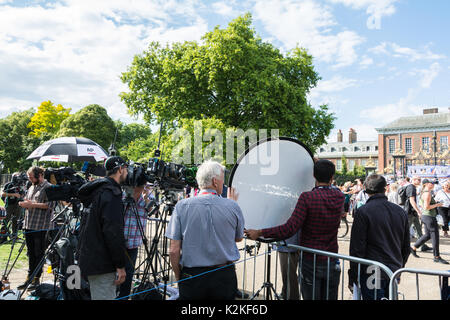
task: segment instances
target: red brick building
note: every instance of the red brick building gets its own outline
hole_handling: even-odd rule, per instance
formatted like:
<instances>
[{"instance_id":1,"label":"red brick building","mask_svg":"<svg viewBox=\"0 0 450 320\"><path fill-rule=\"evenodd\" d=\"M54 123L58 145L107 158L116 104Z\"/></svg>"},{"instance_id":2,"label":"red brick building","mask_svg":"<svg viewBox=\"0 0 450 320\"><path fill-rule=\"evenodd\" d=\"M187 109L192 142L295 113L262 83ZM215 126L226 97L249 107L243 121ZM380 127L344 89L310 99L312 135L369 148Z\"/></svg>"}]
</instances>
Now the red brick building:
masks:
<instances>
[{"instance_id":1,"label":"red brick building","mask_svg":"<svg viewBox=\"0 0 450 320\"><path fill-rule=\"evenodd\" d=\"M450 157L448 145L450 134L450 112L439 113L437 108L423 109L423 114L419 116L414 116L402 117L392 122L381 128L377 128L378 136L378 173L393 173L395 168L398 174L402 167L405 173L407 166L416 165L450 165ZM394 158L397 159L394 164Z\"/></svg>"}]
</instances>

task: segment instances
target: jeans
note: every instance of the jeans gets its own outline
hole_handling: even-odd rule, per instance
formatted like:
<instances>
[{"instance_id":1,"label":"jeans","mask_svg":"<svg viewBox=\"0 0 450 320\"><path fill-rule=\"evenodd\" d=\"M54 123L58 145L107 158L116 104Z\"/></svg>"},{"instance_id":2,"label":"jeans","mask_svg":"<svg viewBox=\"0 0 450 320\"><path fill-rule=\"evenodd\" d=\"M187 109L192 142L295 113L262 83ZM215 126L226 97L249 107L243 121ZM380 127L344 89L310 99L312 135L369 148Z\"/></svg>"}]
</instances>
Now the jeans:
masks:
<instances>
[{"instance_id":1,"label":"jeans","mask_svg":"<svg viewBox=\"0 0 450 320\"><path fill-rule=\"evenodd\" d=\"M279 251L278 253L279 255L280 267L282 278L283 285L282 286L282 295L285 300L300 300L299 289L299 285L297 272L299 260L299 251L291 252L283 252ZM289 291L289 296L287 295Z\"/></svg>"},{"instance_id":2,"label":"jeans","mask_svg":"<svg viewBox=\"0 0 450 320\"><path fill-rule=\"evenodd\" d=\"M120 300L126 300L129 295L130 295L131 291L132 282L135 269L135 264L137 257L138 252L138 248L133 248L135 249L127 249L127 259L125 267L126 274L126 278L124 282L120 285L120 291L118 297L119 298L125 298Z\"/></svg>"},{"instance_id":3,"label":"jeans","mask_svg":"<svg viewBox=\"0 0 450 320\"><path fill-rule=\"evenodd\" d=\"M443 220L443 225L442 230L445 231L449 231L449 208L445 207L437 207L437 212L442 216Z\"/></svg>"},{"instance_id":4,"label":"jeans","mask_svg":"<svg viewBox=\"0 0 450 320\"><path fill-rule=\"evenodd\" d=\"M315 271L314 269L313 260L309 260L304 258L301 262L301 291L304 300L337 300L338 296L338 288L339 286L341 269L334 259L330 259L330 267L328 272L328 261L316 261ZM328 291L327 289L327 282L328 283ZM327 297L327 290L329 295ZM313 293L313 288L314 290L314 296Z\"/></svg>"},{"instance_id":5,"label":"jeans","mask_svg":"<svg viewBox=\"0 0 450 320\"><path fill-rule=\"evenodd\" d=\"M27 249L28 261L29 259L28 277L30 278L35 270L36 270L39 264L43 258L47 247L46 236L47 231L43 231L25 230L25 238ZM42 270L43 264L42 264L39 271L38 270L34 277L40 278L42 274Z\"/></svg>"},{"instance_id":6,"label":"jeans","mask_svg":"<svg viewBox=\"0 0 450 320\"><path fill-rule=\"evenodd\" d=\"M439 250L439 227L437 223L437 221L435 217L428 216L426 215L422 215L422 222L424 223L425 227L425 233L422 237L418 239L414 245L415 248L419 248L421 246L427 241L431 239L432 240L433 252L434 256L437 257L440 255Z\"/></svg>"}]
</instances>

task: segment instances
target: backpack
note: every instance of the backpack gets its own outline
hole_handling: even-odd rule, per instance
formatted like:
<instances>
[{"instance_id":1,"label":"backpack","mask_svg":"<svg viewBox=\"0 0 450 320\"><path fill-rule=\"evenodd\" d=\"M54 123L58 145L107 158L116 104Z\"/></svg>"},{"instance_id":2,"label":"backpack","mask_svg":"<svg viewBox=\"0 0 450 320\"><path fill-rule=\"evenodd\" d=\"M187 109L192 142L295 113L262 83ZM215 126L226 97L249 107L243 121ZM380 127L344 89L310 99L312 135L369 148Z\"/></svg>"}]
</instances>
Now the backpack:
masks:
<instances>
[{"instance_id":1,"label":"backpack","mask_svg":"<svg viewBox=\"0 0 450 320\"><path fill-rule=\"evenodd\" d=\"M406 192L407 185L405 186L403 186L398 189L398 193L399 197L400 200L399 205L405 205L406 201L407 201L407 197Z\"/></svg>"}]
</instances>

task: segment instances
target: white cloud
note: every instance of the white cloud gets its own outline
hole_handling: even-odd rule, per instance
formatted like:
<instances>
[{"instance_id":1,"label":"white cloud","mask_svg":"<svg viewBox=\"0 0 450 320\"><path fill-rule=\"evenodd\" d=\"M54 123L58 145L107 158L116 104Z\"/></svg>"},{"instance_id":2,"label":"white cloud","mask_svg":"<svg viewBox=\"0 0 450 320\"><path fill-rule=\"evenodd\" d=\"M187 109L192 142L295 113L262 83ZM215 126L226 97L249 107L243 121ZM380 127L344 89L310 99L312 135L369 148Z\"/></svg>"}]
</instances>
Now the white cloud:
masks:
<instances>
[{"instance_id":1,"label":"white cloud","mask_svg":"<svg viewBox=\"0 0 450 320\"><path fill-rule=\"evenodd\" d=\"M363 56L361 62L359 63L362 68L366 68L374 63L373 59L367 56Z\"/></svg>"},{"instance_id":2,"label":"white cloud","mask_svg":"<svg viewBox=\"0 0 450 320\"><path fill-rule=\"evenodd\" d=\"M443 59L447 56L440 54L435 54L430 50L429 45L425 46L422 50L414 49L407 47L403 47L395 43L383 42L379 45L369 49L368 51L375 54L382 54L399 58L405 58L412 62L423 60L438 60Z\"/></svg>"},{"instance_id":3,"label":"white cloud","mask_svg":"<svg viewBox=\"0 0 450 320\"><path fill-rule=\"evenodd\" d=\"M441 70L441 66L437 63L433 63L430 67L431 68L423 70L419 70L417 71L423 75L422 81L421 79L420 83L421 88L430 88L433 81L439 74Z\"/></svg>"},{"instance_id":4,"label":"white cloud","mask_svg":"<svg viewBox=\"0 0 450 320\"><path fill-rule=\"evenodd\" d=\"M365 109L360 112L360 117L362 118L371 119L375 123L379 124L378 128L379 127L400 117L404 116L417 115L421 113L422 107L414 104L414 101L418 95L421 89L409 89L406 97L402 97L396 102L383 105L376 106L372 108Z\"/></svg>"},{"instance_id":5,"label":"white cloud","mask_svg":"<svg viewBox=\"0 0 450 320\"><path fill-rule=\"evenodd\" d=\"M230 6L228 0L227 2L223 1L219 1L221 2L216 2L212 4L213 11L221 15L228 17L234 17L238 15L238 12L234 10L232 6Z\"/></svg>"},{"instance_id":6,"label":"white cloud","mask_svg":"<svg viewBox=\"0 0 450 320\"><path fill-rule=\"evenodd\" d=\"M381 18L385 16L389 16L393 15L396 11L395 4L399 0L327 0L330 2L335 4L339 3L357 10L365 9L369 17L366 24L369 29L381 29Z\"/></svg>"},{"instance_id":7,"label":"white cloud","mask_svg":"<svg viewBox=\"0 0 450 320\"><path fill-rule=\"evenodd\" d=\"M105 107L113 119L131 120L118 96L120 92L127 90L119 77L131 63L134 55L139 54L145 49L150 41L159 41L163 43L190 40L198 40L208 29L207 22L200 18L195 11L197 1L155 1L139 0L131 1L111 0L105 1L66 0L42 6L36 4L26 7L0 6L0 63L2 91L7 93L10 98L0 97L0 117L7 114L4 103L11 103L10 107L15 106L14 102L28 101L36 108L42 101L51 100L55 103L60 103L75 110L95 102ZM183 16L183 26L176 20L178 16Z\"/></svg>"},{"instance_id":8,"label":"white cloud","mask_svg":"<svg viewBox=\"0 0 450 320\"><path fill-rule=\"evenodd\" d=\"M260 20L269 34L283 44L284 49L291 49L298 45L307 49L314 58L334 65L334 68L338 68L351 65L359 58L356 49L365 40L355 32L347 30L339 31L334 31L337 25L330 7L321 4L310 0L293 1L291 0L257 0L254 7L254 16L256 20Z\"/></svg>"},{"instance_id":9,"label":"white cloud","mask_svg":"<svg viewBox=\"0 0 450 320\"><path fill-rule=\"evenodd\" d=\"M316 87L311 90L311 96L316 96L322 93L338 92L348 88L353 87L357 85L357 80L343 77L339 75L337 75L332 78L328 80L320 80L317 85Z\"/></svg>"}]
</instances>

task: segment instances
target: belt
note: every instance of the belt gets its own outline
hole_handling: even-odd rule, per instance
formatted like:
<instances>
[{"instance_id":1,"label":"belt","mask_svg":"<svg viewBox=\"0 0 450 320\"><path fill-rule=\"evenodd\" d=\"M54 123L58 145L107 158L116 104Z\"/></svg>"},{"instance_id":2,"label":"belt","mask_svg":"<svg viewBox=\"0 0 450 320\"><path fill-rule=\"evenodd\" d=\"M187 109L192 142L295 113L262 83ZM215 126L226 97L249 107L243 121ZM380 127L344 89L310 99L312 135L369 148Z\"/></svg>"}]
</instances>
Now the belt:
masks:
<instances>
[{"instance_id":1,"label":"belt","mask_svg":"<svg viewBox=\"0 0 450 320\"><path fill-rule=\"evenodd\" d=\"M192 269L195 268L199 268L214 269L221 268L229 265L233 265L235 263L232 261L228 261L228 262L221 264L209 266L205 266L189 267L183 267L186 268Z\"/></svg>"},{"instance_id":2,"label":"belt","mask_svg":"<svg viewBox=\"0 0 450 320\"><path fill-rule=\"evenodd\" d=\"M234 263L231 261L230 261L226 262L226 263L213 266L209 267L211 268L215 268L213 269L218 268L224 267L228 265L232 265Z\"/></svg>"}]
</instances>

